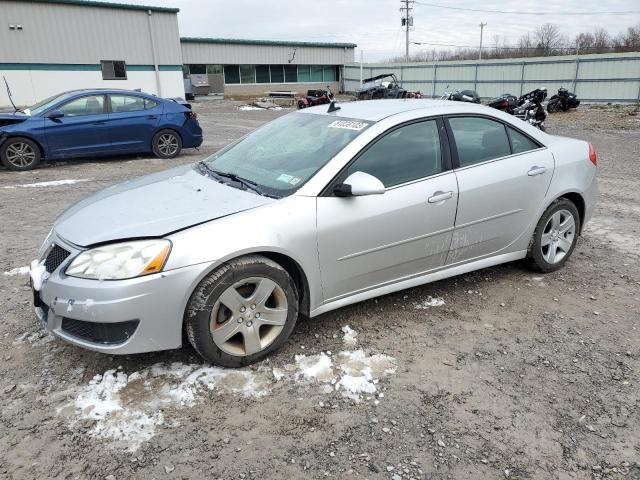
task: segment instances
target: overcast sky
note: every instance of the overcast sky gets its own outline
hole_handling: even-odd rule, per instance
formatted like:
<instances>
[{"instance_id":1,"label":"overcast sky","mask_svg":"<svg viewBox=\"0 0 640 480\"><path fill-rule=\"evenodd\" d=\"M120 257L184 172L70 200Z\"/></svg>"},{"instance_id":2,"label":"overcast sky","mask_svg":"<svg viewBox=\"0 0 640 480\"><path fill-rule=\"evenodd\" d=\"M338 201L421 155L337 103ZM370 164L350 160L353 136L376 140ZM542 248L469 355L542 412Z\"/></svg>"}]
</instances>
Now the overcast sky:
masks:
<instances>
[{"instance_id":1,"label":"overcast sky","mask_svg":"<svg viewBox=\"0 0 640 480\"><path fill-rule=\"evenodd\" d=\"M400 0L334 0L330 1L280 0L263 1L249 0L120 0L124 2L180 8L178 16L181 36L340 42L357 43L356 59L364 51L364 61L376 61L404 54L404 33L400 24ZM485 28L485 45L494 44L496 35L509 43L516 42L521 35L536 28L538 24L548 22L555 23L570 37L581 31L602 27L616 34L631 26L640 24L640 14L624 15L521 15L457 11L415 3L413 12L414 26L410 40L461 45L478 45L480 29L478 25L481 21L489 24ZM429 3L468 8L531 12L571 12L640 11L640 0L565 0L561 2L533 0L424 0ZM427 48L411 44L411 51Z\"/></svg>"}]
</instances>

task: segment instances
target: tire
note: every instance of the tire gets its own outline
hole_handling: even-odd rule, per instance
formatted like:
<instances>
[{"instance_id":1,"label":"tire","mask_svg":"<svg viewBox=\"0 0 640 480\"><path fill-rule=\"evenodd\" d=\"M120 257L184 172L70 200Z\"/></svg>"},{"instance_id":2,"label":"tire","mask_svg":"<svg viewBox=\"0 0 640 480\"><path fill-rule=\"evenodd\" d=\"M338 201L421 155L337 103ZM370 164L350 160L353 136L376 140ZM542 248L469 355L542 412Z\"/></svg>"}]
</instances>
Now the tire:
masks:
<instances>
[{"instance_id":1,"label":"tire","mask_svg":"<svg viewBox=\"0 0 640 480\"><path fill-rule=\"evenodd\" d=\"M560 107L559 108L558 102L552 101L550 101L547 105L547 110L549 113L553 113L558 112Z\"/></svg>"},{"instance_id":2,"label":"tire","mask_svg":"<svg viewBox=\"0 0 640 480\"><path fill-rule=\"evenodd\" d=\"M152 141L152 146L153 152L158 158L167 159L175 158L180 152L182 148L182 141L180 135L172 129L163 129L155 134Z\"/></svg>"},{"instance_id":3,"label":"tire","mask_svg":"<svg viewBox=\"0 0 640 480\"><path fill-rule=\"evenodd\" d=\"M579 213L574 203L565 198L558 198L544 212L536 227L529 250L529 255L533 268L540 272L547 273L560 269L567 262L574 250L581 227Z\"/></svg>"},{"instance_id":4,"label":"tire","mask_svg":"<svg viewBox=\"0 0 640 480\"><path fill-rule=\"evenodd\" d=\"M33 141L24 137L14 137L6 140L0 147L0 159L5 167L10 170L17 171L24 171L36 168L42 158L42 154L39 146Z\"/></svg>"},{"instance_id":5,"label":"tire","mask_svg":"<svg viewBox=\"0 0 640 480\"><path fill-rule=\"evenodd\" d=\"M259 361L273 351L281 347L292 333L299 315L299 295L296 285L286 270L274 261L260 255L251 255L229 261L203 279L192 294L185 312L184 323L189 342L200 355L210 363L224 367L238 368Z\"/></svg>"}]
</instances>

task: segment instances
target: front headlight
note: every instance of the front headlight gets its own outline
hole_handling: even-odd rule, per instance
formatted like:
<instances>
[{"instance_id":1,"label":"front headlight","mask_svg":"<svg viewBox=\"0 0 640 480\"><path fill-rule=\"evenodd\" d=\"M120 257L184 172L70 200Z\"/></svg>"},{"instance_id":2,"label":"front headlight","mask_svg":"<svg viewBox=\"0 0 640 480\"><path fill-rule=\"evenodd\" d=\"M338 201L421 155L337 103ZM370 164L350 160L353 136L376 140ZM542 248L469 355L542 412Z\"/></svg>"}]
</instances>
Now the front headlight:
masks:
<instances>
[{"instance_id":1,"label":"front headlight","mask_svg":"<svg viewBox=\"0 0 640 480\"><path fill-rule=\"evenodd\" d=\"M74 277L101 280L115 280L132 278L155 273L161 271L165 264L171 248L170 241L163 239L116 243L98 247L83 252L75 258L66 270L66 275Z\"/></svg>"}]
</instances>

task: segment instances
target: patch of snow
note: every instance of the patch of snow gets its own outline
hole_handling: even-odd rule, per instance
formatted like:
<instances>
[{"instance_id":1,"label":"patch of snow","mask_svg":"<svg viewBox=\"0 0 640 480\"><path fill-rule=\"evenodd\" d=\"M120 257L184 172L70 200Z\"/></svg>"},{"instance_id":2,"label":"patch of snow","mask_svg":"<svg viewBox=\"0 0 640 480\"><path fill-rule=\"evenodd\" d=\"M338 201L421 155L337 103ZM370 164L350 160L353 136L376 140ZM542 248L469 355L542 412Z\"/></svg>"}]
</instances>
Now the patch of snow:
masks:
<instances>
[{"instance_id":1,"label":"patch of snow","mask_svg":"<svg viewBox=\"0 0 640 480\"><path fill-rule=\"evenodd\" d=\"M45 182L41 182L25 184L19 184L15 185L3 186L2 188L6 189L25 188L33 188L46 187L67 185L71 185L79 183L84 182L92 181L94 179L65 179L63 180L58 180Z\"/></svg>"},{"instance_id":2,"label":"patch of snow","mask_svg":"<svg viewBox=\"0 0 640 480\"><path fill-rule=\"evenodd\" d=\"M349 325L345 325L342 329L343 334L344 332L343 340L344 344L348 346L355 346L357 342L357 341L355 337L357 336L357 332L352 329Z\"/></svg>"},{"instance_id":3,"label":"patch of snow","mask_svg":"<svg viewBox=\"0 0 640 480\"><path fill-rule=\"evenodd\" d=\"M296 379L313 380L324 382L330 381L333 377L332 363L332 359L324 353L322 351L320 354L310 356L300 355L296 355L295 359L297 370L295 376Z\"/></svg>"},{"instance_id":4,"label":"patch of snow","mask_svg":"<svg viewBox=\"0 0 640 480\"><path fill-rule=\"evenodd\" d=\"M445 301L441 298L428 296L427 299L419 303L414 304L414 308L417 309L427 309L431 307L437 307L445 305Z\"/></svg>"},{"instance_id":5,"label":"patch of snow","mask_svg":"<svg viewBox=\"0 0 640 480\"><path fill-rule=\"evenodd\" d=\"M266 109L255 106L247 105L243 105L239 107L238 106L238 110L245 111L249 111L264 110Z\"/></svg>"},{"instance_id":6,"label":"patch of snow","mask_svg":"<svg viewBox=\"0 0 640 480\"><path fill-rule=\"evenodd\" d=\"M269 393L270 380L265 376L259 377L250 370L229 370L215 367L185 364L177 362L168 365L156 364L142 370L129 374L116 370L108 370L102 375L97 375L85 386L80 389L72 405L73 412L70 423L75 423L78 418L95 420L95 424L89 432L92 436L124 443L128 450L133 451L137 450L141 444L154 436L157 426L164 423L163 408L169 405L184 407L196 404L199 394L206 389L217 394L232 394L247 397L259 397ZM59 413L66 409L62 408Z\"/></svg>"},{"instance_id":7,"label":"patch of snow","mask_svg":"<svg viewBox=\"0 0 640 480\"><path fill-rule=\"evenodd\" d=\"M44 264L44 261L40 262L35 258L30 265L30 274L33 288L37 291L41 289L44 282L48 279L49 275Z\"/></svg>"},{"instance_id":8,"label":"patch of snow","mask_svg":"<svg viewBox=\"0 0 640 480\"><path fill-rule=\"evenodd\" d=\"M24 266L22 267L17 267L3 273L3 275L7 276L24 275L29 274L30 270L30 266Z\"/></svg>"},{"instance_id":9,"label":"patch of snow","mask_svg":"<svg viewBox=\"0 0 640 480\"><path fill-rule=\"evenodd\" d=\"M344 351L339 353L337 357L337 367L342 372L342 376L335 385L336 390L343 389L345 396L359 401L361 393L373 393L377 390L376 386L380 377L395 373L396 370L395 359L389 356L380 354L372 355L368 355L362 350Z\"/></svg>"}]
</instances>

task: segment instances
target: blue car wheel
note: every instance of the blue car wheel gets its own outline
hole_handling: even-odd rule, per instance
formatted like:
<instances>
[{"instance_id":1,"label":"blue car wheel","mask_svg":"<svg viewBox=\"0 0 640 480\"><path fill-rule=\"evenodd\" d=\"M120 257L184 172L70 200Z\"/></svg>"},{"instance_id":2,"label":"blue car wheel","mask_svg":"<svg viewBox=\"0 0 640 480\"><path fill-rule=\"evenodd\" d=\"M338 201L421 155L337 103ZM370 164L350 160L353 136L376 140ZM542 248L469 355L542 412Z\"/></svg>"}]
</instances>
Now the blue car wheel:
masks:
<instances>
[{"instance_id":1,"label":"blue car wheel","mask_svg":"<svg viewBox=\"0 0 640 480\"><path fill-rule=\"evenodd\" d=\"M0 149L0 159L5 167L10 170L19 171L29 170L34 168L40 163L41 157L40 147L30 139L22 137L15 137L7 140L3 143Z\"/></svg>"},{"instance_id":2,"label":"blue car wheel","mask_svg":"<svg viewBox=\"0 0 640 480\"><path fill-rule=\"evenodd\" d=\"M153 151L156 156L165 159L170 159L176 157L180 152L182 148L182 141L179 135L175 131L168 129L164 129L155 134L153 141Z\"/></svg>"}]
</instances>

